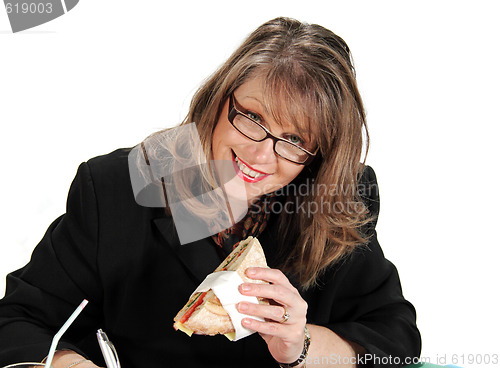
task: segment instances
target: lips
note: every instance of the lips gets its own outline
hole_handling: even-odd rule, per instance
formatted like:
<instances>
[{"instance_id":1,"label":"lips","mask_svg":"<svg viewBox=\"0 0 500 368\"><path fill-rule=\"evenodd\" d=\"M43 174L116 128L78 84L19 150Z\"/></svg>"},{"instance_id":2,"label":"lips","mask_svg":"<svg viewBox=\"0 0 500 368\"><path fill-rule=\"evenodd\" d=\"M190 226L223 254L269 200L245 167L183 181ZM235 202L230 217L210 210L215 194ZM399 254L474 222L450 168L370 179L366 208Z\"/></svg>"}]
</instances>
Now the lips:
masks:
<instances>
[{"instance_id":1,"label":"lips","mask_svg":"<svg viewBox=\"0 0 500 368\"><path fill-rule=\"evenodd\" d=\"M242 179L247 182L252 183L256 183L271 175L260 171L253 168L247 164L238 157L233 153L233 164L235 168L237 175Z\"/></svg>"}]
</instances>

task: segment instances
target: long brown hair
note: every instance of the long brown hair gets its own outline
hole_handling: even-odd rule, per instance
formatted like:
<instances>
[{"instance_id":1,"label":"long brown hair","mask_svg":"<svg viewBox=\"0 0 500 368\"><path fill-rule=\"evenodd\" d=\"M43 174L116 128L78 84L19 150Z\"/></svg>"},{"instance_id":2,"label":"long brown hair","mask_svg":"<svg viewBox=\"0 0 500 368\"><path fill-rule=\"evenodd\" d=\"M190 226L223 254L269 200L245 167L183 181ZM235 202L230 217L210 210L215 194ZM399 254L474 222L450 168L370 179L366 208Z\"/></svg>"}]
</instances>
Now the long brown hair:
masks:
<instances>
[{"instance_id":1,"label":"long brown hair","mask_svg":"<svg viewBox=\"0 0 500 368\"><path fill-rule=\"evenodd\" d=\"M293 19L280 17L267 22L256 29L217 71L202 84L193 97L187 117L182 124L196 122L206 157L211 158L212 134L225 102L231 93L250 78L263 77L265 105L277 122L291 122L311 135L319 148L316 158L283 192L288 208L279 214L279 238L289 242L295 240L294 244L282 244L287 254L282 266L283 270L298 277L303 289L314 285L323 271L354 249L356 245L366 242L366 238L359 228L368 222L367 211L357 192L357 182L364 165L360 163L363 147L363 132L366 132L366 146L368 146L368 136L363 105L357 86L350 51L344 40L329 30L319 25L303 23ZM301 185L309 187L307 193L298 194L295 189ZM312 207L321 209L319 213L310 211Z\"/></svg>"}]
</instances>

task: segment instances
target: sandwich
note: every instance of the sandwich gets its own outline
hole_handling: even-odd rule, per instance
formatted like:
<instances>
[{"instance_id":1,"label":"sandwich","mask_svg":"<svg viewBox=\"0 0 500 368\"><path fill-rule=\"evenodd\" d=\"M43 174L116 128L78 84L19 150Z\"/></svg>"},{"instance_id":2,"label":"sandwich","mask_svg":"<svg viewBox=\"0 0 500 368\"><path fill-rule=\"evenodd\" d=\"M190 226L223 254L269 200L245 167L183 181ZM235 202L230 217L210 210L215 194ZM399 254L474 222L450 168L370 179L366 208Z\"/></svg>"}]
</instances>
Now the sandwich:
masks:
<instances>
[{"instance_id":1,"label":"sandwich","mask_svg":"<svg viewBox=\"0 0 500 368\"><path fill-rule=\"evenodd\" d=\"M235 336L235 329L228 313L224 308L212 289L202 292L197 292L193 293L188 301L174 318L174 329L183 331L190 336L193 334L206 335L212 335L220 334L224 335L232 341ZM240 242L237 246L215 270L214 274L221 271L235 271L244 282L265 284L268 282L248 278L245 274L245 270L249 267L268 267L262 247L257 239L250 236L246 239ZM259 304L269 304L268 300L261 298L257 298ZM236 288L233 292L240 293Z\"/></svg>"}]
</instances>

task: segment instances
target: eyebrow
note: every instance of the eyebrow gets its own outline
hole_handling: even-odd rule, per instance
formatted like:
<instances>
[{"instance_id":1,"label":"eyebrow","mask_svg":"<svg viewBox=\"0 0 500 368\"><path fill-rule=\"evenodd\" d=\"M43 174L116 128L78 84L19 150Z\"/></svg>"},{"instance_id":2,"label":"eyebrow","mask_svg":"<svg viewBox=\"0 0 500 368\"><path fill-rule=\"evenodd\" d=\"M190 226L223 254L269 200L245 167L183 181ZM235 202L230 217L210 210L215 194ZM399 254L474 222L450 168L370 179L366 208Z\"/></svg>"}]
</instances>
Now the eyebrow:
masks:
<instances>
[{"instance_id":1,"label":"eyebrow","mask_svg":"<svg viewBox=\"0 0 500 368\"><path fill-rule=\"evenodd\" d=\"M248 96L243 96L243 98L250 99L256 101L261 107L264 111L265 114L269 116L270 114L270 113L267 109L263 102L259 99L258 98L253 96L250 96L246 95Z\"/></svg>"}]
</instances>

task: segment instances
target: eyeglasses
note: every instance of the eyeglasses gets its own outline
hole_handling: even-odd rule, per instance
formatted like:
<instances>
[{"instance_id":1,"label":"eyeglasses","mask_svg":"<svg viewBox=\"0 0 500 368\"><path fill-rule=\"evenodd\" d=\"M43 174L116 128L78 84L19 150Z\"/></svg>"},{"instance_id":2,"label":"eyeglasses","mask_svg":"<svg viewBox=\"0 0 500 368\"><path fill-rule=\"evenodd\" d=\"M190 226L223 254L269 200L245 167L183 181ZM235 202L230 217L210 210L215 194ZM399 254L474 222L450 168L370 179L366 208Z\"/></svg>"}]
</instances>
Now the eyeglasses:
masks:
<instances>
[{"instance_id":1,"label":"eyeglasses","mask_svg":"<svg viewBox=\"0 0 500 368\"><path fill-rule=\"evenodd\" d=\"M269 130L249 116L240 110L241 108L232 93L231 93L229 104L228 120L233 126L237 130L246 137L256 142L261 142L269 138L273 140L273 147L275 154L291 162L302 165L307 165L311 163L317 153L318 149L313 153L286 139L278 137L269 132Z\"/></svg>"}]
</instances>

